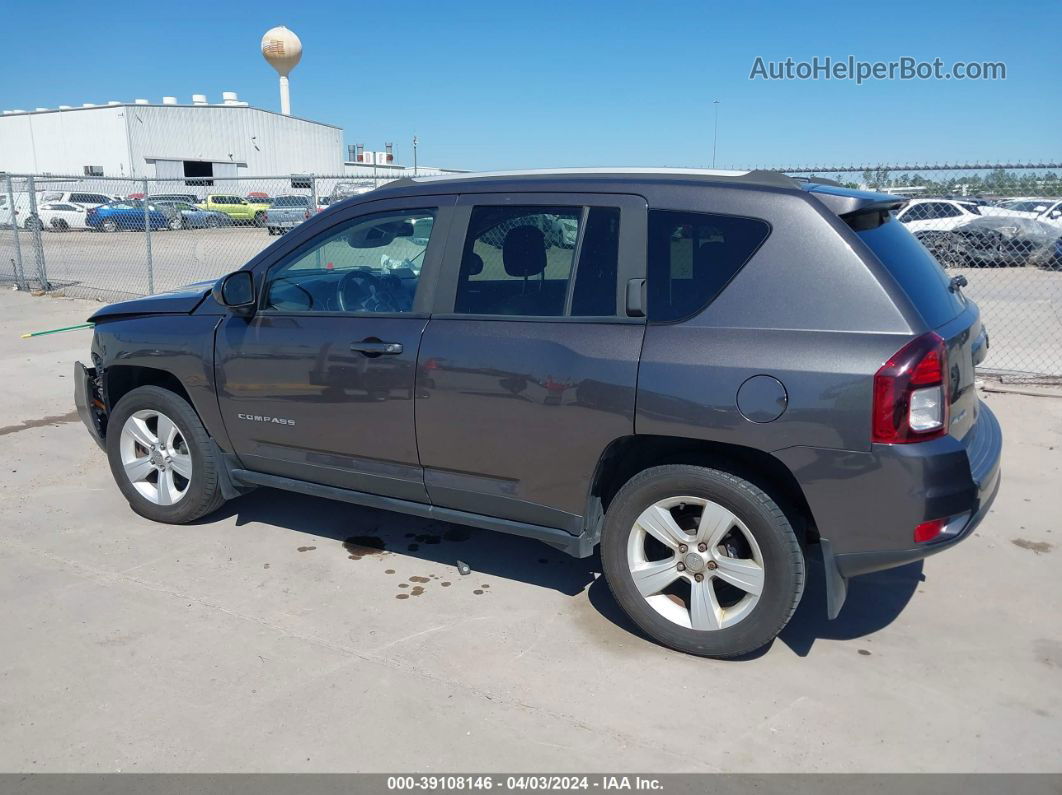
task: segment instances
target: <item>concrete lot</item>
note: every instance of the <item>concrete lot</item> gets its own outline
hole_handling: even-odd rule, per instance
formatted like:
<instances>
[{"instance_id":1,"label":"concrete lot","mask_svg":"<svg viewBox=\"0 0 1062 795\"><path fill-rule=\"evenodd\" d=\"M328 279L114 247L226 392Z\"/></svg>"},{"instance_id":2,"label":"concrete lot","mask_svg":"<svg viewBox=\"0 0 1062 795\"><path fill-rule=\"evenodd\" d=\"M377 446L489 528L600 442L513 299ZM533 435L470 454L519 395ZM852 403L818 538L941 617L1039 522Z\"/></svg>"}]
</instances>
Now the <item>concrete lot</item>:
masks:
<instances>
[{"instance_id":1,"label":"concrete lot","mask_svg":"<svg viewBox=\"0 0 1062 795\"><path fill-rule=\"evenodd\" d=\"M572 560L530 541L265 490L244 497L194 527L157 526L132 514L111 481L105 459L72 413L70 362L87 354L88 331L19 341L18 332L79 322L93 309L87 302L0 293L0 371L8 397L0 410L0 733L0 770L9 771L792 771L1062 771L1062 489L1062 399L987 394L1006 434L1004 485L993 512L971 540L924 563L855 580L840 620L825 622L820 578L814 576L797 614L778 642L752 659L726 663L687 657L658 647L635 633L608 595L595 560ZM469 577L456 573L457 558L472 565Z\"/></svg>"},{"instance_id":2,"label":"concrete lot","mask_svg":"<svg viewBox=\"0 0 1062 795\"><path fill-rule=\"evenodd\" d=\"M988 365L998 370L1062 376L1062 273L1030 268L957 268L948 271L949 275L965 275L970 283L965 292L979 303L991 336L992 354ZM48 279L67 295L117 299L148 293L145 233L132 231L109 234L83 231L62 233L44 232L42 236ZM265 229L249 227L156 232L151 237L155 291L169 290L195 281L215 279L241 266L275 240ZM0 285L13 278L14 238L11 229L0 229ZM24 268L28 275L36 273L31 234L19 231Z\"/></svg>"}]
</instances>

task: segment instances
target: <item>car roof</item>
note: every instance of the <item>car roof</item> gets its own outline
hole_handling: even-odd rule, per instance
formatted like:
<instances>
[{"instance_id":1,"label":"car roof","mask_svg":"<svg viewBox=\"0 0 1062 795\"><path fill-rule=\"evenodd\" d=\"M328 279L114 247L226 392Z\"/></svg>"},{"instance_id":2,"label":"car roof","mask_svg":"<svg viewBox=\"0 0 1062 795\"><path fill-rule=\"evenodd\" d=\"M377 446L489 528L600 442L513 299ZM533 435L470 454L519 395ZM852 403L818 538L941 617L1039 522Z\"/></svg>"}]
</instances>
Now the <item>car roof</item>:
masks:
<instances>
[{"instance_id":1,"label":"car roof","mask_svg":"<svg viewBox=\"0 0 1062 795\"><path fill-rule=\"evenodd\" d=\"M582 192L606 189L610 192L637 192L639 186L654 185L743 188L794 193L810 193L839 215L874 207L896 207L906 199L888 194L849 189L829 180L806 178L795 179L777 171L755 170L742 171L682 168L615 168L583 168L477 172L400 179L352 199L361 201L435 194L442 192L467 193L492 192Z\"/></svg>"}]
</instances>

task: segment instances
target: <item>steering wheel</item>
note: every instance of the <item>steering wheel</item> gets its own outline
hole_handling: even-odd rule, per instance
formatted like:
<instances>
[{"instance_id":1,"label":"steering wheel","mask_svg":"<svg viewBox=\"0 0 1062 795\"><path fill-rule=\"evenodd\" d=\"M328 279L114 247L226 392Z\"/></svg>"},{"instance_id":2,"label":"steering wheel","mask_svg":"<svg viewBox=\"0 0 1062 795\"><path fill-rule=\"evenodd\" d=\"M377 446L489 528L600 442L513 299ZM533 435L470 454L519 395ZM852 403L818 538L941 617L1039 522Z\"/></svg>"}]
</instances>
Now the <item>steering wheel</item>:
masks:
<instances>
[{"instance_id":1,"label":"steering wheel","mask_svg":"<svg viewBox=\"0 0 1062 795\"><path fill-rule=\"evenodd\" d=\"M396 304L390 290L385 285L382 279L370 272L363 270L351 270L342 276L337 288L337 294L340 310L346 312L366 311L379 312L397 312L402 310Z\"/></svg>"}]
</instances>

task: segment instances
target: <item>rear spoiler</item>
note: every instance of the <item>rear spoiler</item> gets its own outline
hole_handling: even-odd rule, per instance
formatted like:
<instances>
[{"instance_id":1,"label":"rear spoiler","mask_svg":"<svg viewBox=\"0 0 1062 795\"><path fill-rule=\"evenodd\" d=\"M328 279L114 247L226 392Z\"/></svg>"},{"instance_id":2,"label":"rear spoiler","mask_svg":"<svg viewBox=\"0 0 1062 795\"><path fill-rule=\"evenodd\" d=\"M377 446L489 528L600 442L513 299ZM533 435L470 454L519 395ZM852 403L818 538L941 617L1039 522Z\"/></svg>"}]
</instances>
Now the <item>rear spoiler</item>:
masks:
<instances>
[{"instance_id":1,"label":"rear spoiler","mask_svg":"<svg viewBox=\"0 0 1062 795\"><path fill-rule=\"evenodd\" d=\"M907 198L879 192L862 191L843 187L835 182L824 180L800 182L800 188L811 194L837 215L847 220L856 215L866 213L880 213L898 210L907 202Z\"/></svg>"}]
</instances>

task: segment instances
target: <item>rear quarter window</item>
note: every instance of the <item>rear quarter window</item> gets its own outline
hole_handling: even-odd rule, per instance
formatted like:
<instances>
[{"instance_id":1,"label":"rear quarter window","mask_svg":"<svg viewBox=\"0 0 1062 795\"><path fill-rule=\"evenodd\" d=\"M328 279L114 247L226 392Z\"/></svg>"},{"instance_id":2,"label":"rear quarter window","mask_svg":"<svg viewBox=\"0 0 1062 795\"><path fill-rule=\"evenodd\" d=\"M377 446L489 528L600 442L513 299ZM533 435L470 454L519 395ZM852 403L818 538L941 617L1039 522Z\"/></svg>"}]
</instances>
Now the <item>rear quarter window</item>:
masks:
<instances>
[{"instance_id":1,"label":"rear quarter window","mask_svg":"<svg viewBox=\"0 0 1062 795\"><path fill-rule=\"evenodd\" d=\"M652 210L648 213L648 250L647 269L648 319L652 322L676 322L695 315L716 297L749 260L770 234L770 226L761 219L700 213Z\"/></svg>"},{"instance_id":2,"label":"rear quarter window","mask_svg":"<svg viewBox=\"0 0 1062 795\"><path fill-rule=\"evenodd\" d=\"M929 326L935 329L951 320L963 311L965 304L960 295L949 290L950 280L936 260L922 244L900 223L891 218L877 227L857 231L858 236L869 247L906 293Z\"/></svg>"}]
</instances>

